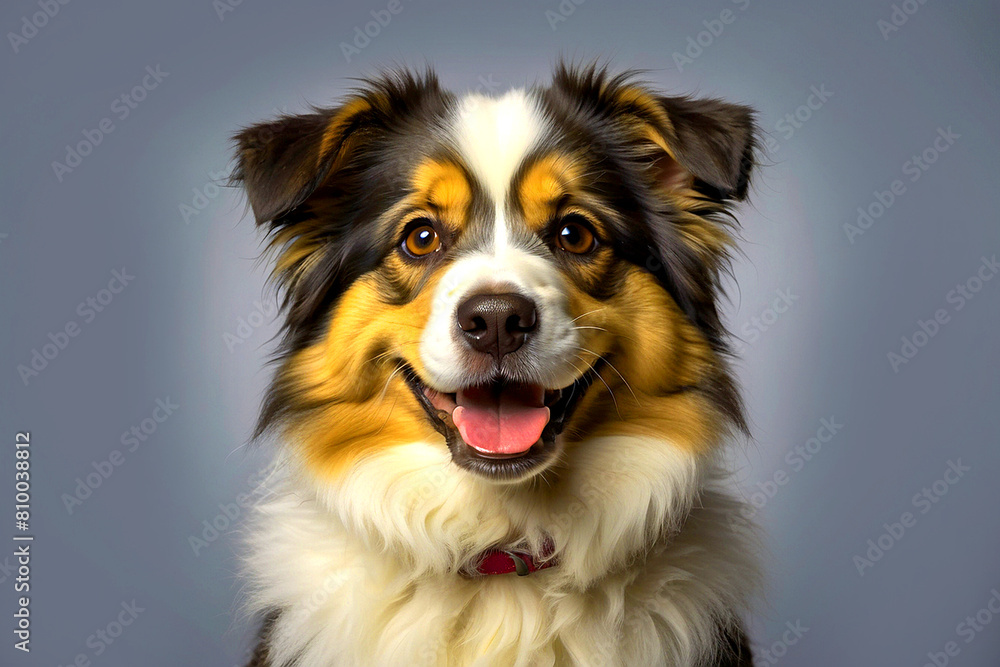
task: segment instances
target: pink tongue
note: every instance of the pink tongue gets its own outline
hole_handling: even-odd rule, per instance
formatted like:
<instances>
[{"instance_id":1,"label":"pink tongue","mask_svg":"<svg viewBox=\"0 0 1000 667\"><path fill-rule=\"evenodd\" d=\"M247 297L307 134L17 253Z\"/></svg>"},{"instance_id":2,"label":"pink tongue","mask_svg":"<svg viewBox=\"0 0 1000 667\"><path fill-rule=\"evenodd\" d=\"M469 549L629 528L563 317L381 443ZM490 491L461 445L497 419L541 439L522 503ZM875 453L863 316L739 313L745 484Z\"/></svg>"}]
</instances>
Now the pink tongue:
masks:
<instances>
[{"instance_id":1,"label":"pink tongue","mask_svg":"<svg viewBox=\"0 0 1000 667\"><path fill-rule=\"evenodd\" d=\"M458 391L456 398L458 405L451 415L464 441L472 447L484 453L506 455L523 453L538 441L550 415L549 409L543 405L544 388L531 386L507 387L497 395L490 387L474 387Z\"/></svg>"}]
</instances>

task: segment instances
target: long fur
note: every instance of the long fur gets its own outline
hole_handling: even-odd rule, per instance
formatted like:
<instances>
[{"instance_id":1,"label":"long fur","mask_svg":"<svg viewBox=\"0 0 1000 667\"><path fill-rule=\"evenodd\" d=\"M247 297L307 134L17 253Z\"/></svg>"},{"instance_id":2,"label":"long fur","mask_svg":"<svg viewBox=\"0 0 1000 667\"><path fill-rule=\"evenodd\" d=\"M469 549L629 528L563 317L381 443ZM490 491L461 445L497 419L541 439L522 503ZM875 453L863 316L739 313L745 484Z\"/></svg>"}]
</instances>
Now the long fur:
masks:
<instances>
[{"instance_id":1,"label":"long fur","mask_svg":"<svg viewBox=\"0 0 1000 667\"><path fill-rule=\"evenodd\" d=\"M499 503L495 486L464 484L448 471L447 454L435 443L416 443L375 456L358 465L341 486L309 491L310 484L289 461L286 477L273 485L274 495L261 507L251 546L252 610L281 612L271 631L270 649L273 665L714 665L721 633L737 622L732 610L746 608L759 582L751 530L739 517L739 505L719 489L719 470L713 461L679 456L659 443L623 440L596 442L574 464L576 477L550 489L510 489ZM544 529L560 544L559 565L540 577L493 576L471 581L455 575L472 555L518 533L537 540ZM632 454L626 466L612 452L623 447Z\"/></svg>"},{"instance_id":2,"label":"long fur","mask_svg":"<svg viewBox=\"0 0 1000 667\"><path fill-rule=\"evenodd\" d=\"M722 449L747 428L716 303L731 247L731 206L746 196L757 143L752 110L726 102L656 95L630 76L560 65L549 88L459 99L441 89L433 74L389 73L368 83L339 106L252 126L238 133L236 181L245 187L257 222L267 228L276 257L275 276L285 295L286 328L276 374L257 428L281 435L280 466L268 500L258 506L247 551L248 611L266 620L252 666L261 667L348 665L644 665L748 667L752 663L740 620L759 587L756 535L725 488ZM476 468L452 424L422 403L425 389L444 395L497 373L582 395L560 433L543 432L548 459L531 475L489 478L492 462ZM453 313L461 300L498 284L533 298L542 328L512 359L489 366L455 339ZM548 554L558 565L527 576L470 576L483 552L499 548ZM568 200L602 240L586 258L560 254L553 240ZM419 261L400 251L399 240L413 220L431 220L442 236L442 251Z\"/></svg>"}]
</instances>

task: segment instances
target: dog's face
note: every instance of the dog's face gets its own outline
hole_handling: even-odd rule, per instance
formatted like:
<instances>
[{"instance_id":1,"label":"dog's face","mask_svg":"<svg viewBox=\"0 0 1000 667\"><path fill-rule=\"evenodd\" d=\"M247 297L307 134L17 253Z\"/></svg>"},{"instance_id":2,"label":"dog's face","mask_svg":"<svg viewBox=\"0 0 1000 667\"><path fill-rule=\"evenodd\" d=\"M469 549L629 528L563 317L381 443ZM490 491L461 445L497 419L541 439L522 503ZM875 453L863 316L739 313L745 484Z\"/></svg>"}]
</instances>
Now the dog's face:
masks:
<instances>
[{"instance_id":1,"label":"dog's face","mask_svg":"<svg viewBox=\"0 0 1000 667\"><path fill-rule=\"evenodd\" d=\"M367 453L419 441L449 448L452 462L472 475L509 483L521 482L555 466L571 466L575 447L588 438L620 434L657 436L669 430L676 444L697 451L727 426L743 427L739 401L725 363L725 341L716 308L719 274L728 259L727 205L745 196L755 145L751 111L718 101L659 97L626 77L560 67L550 87L495 96L455 96L440 89L433 75L391 74L369 83L339 107L253 126L238 134L237 179L244 185L258 223L269 225L287 317L282 361L261 417L260 431L278 425L319 476L337 476Z\"/></svg>"}]
</instances>

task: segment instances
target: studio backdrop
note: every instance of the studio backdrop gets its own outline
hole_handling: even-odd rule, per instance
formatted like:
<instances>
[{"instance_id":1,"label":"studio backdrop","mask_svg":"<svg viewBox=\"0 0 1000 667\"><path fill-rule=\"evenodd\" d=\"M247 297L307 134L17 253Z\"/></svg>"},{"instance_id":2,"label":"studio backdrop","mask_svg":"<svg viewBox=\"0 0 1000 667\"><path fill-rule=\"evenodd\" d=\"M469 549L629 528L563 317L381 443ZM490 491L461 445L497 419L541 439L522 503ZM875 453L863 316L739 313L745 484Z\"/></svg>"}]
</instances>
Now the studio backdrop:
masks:
<instances>
[{"instance_id":1,"label":"studio backdrop","mask_svg":"<svg viewBox=\"0 0 1000 667\"><path fill-rule=\"evenodd\" d=\"M754 438L732 449L735 483L766 532L768 591L748 621L759 663L814 667L937 665L991 667L1000 664L1000 358L997 342L1000 325L1000 115L1000 6L993 2L724 0L698 3L590 0L485 3L381 0L350 3L186 0L171 2L11 0L3 4L0 224L2 395L0 602L3 665L241 665L247 658L256 624L240 615L239 543L247 512L266 494L272 443L247 446L268 374L278 311L259 256L262 246L240 192L227 186L234 131L255 121L332 102L381 65L433 65L450 90L490 93L546 82L556 60L604 59L670 93L718 96L755 107L764 136L762 167L741 217L741 254L735 260L724 319L732 332ZM28 470L31 485L20 503L15 472Z\"/></svg>"}]
</instances>

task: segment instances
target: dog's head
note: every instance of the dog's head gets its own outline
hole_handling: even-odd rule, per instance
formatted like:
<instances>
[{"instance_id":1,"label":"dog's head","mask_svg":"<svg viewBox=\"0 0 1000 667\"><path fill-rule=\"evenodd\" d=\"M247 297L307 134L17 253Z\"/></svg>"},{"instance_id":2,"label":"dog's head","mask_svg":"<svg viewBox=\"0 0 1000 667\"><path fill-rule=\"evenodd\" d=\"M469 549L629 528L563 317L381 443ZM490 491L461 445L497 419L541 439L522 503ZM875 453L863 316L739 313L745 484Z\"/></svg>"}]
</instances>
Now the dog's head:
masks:
<instances>
[{"instance_id":1,"label":"dog's head","mask_svg":"<svg viewBox=\"0 0 1000 667\"><path fill-rule=\"evenodd\" d=\"M268 227L287 318L280 366L264 405L258 430L278 427L319 476L337 476L367 454L420 441L449 452L453 463L475 477L515 484L573 464L574 449L599 436L629 435L663 437L693 453L712 446L724 430L745 427L739 399L726 365L726 343L716 304L731 242L728 207L746 195L755 149L754 115L748 108L715 100L659 96L628 76L612 76L602 69L558 67L550 87L513 91L501 96L455 96L441 89L433 73L393 72L367 82L339 106L262 123L239 132L236 177L245 189L257 223Z\"/></svg>"}]
</instances>

